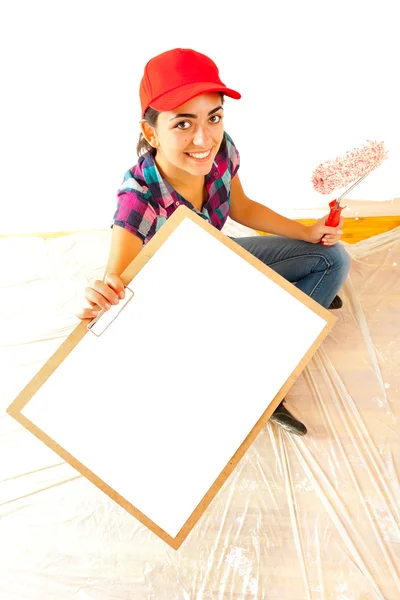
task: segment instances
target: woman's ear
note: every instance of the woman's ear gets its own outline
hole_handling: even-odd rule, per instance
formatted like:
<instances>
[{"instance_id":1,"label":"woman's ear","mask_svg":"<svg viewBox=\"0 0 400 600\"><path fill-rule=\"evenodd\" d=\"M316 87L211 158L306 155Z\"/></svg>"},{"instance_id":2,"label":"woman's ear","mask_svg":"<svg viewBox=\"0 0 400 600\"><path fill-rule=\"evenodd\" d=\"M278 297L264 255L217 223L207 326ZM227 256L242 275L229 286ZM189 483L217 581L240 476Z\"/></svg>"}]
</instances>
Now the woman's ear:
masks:
<instances>
[{"instance_id":1,"label":"woman's ear","mask_svg":"<svg viewBox=\"0 0 400 600\"><path fill-rule=\"evenodd\" d=\"M141 119L140 124L140 125L142 133L146 140L152 147L156 148L159 146L159 142L157 136L155 128L150 125L147 121Z\"/></svg>"}]
</instances>

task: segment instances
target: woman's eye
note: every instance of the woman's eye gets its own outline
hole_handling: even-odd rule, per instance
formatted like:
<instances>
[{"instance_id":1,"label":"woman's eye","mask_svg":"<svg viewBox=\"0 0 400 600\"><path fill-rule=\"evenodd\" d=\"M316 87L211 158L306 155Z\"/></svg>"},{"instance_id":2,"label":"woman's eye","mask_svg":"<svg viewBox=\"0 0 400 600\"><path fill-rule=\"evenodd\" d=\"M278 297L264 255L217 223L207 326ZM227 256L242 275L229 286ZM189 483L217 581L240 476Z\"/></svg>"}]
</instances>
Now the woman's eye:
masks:
<instances>
[{"instance_id":1,"label":"woman's eye","mask_svg":"<svg viewBox=\"0 0 400 600\"><path fill-rule=\"evenodd\" d=\"M175 127L181 130L186 130L191 127L191 123L188 121L180 121ZM210 117L209 121L213 124L217 124L223 119L222 115L214 115Z\"/></svg>"},{"instance_id":2,"label":"woman's eye","mask_svg":"<svg viewBox=\"0 0 400 600\"><path fill-rule=\"evenodd\" d=\"M184 130L191 126L189 121L181 121L175 126L178 128ZM187 126L187 127L185 126L186 124Z\"/></svg>"}]
</instances>

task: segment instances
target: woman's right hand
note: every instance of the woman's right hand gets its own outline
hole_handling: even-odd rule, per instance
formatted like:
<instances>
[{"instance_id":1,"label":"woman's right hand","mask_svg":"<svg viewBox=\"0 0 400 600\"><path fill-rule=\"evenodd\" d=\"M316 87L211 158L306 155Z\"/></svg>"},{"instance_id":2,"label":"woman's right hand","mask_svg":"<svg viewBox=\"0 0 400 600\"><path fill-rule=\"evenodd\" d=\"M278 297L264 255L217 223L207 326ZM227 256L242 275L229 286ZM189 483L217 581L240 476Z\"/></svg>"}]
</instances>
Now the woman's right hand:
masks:
<instances>
[{"instance_id":1,"label":"woman's right hand","mask_svg":"<svg viewBox=\"0 0 400 600\"><path fill-rule=\"evenodd\" d=\"M118 275L110 273L107 273L103 281L99 280L94 280L91 285L85 288L85 298L91 306L89 307L78 309L75 314L80 319L92 319L96 317L100 310L104 309L107 310L114 304L118 304L120 298L125 297L124 284ZM123 297L119 295L123 293Z\"/></svg>"}]
</instances>

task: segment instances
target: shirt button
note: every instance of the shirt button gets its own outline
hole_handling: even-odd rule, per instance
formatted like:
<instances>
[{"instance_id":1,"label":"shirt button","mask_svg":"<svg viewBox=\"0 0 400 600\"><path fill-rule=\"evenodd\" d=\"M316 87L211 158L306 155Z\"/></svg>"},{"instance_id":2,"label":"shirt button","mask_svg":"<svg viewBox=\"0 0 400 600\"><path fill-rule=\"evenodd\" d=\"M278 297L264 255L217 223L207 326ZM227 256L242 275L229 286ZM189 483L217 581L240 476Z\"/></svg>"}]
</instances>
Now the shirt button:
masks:
<instances>
[{"instance_id":1,"label":"shirt button","mask_svg":"<svg viewBox=\"0 0 400 600\"><path fill-rule=\"evenodd\" d=\"M176 200L176 204L175 202L176 206L179 206L180 203L177 201Z\"/></svg>"}]
</instances>

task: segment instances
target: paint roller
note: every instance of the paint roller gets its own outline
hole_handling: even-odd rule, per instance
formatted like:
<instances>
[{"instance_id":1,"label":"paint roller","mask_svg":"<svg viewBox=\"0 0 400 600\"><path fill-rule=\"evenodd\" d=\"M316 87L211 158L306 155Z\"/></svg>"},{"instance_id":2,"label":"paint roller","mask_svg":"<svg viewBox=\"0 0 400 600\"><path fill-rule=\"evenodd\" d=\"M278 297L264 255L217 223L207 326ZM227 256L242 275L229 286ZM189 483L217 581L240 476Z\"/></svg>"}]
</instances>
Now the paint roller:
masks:
<instances>
[{"instance_id":1,"label":"paint roller","mask_svg":"<svg viewBox=\"0 0 400 600\"><path fill-rule=\"evenodd\" d=\"M372 141L368 140L366 144L353 150L347 152L344 156L331 160L324 161L315 170L312 177L312 183L315 190L320 193L325 194L329 194L352 183L352 184L339 198L332 200L329 204L330 212L325 224L328 226L337 227L339 223L341 212L345 207L340 206L340 200L344 197L360 183L387 158L387 151L384 146L383 142Z\"/></svg>"}]
</instances>

